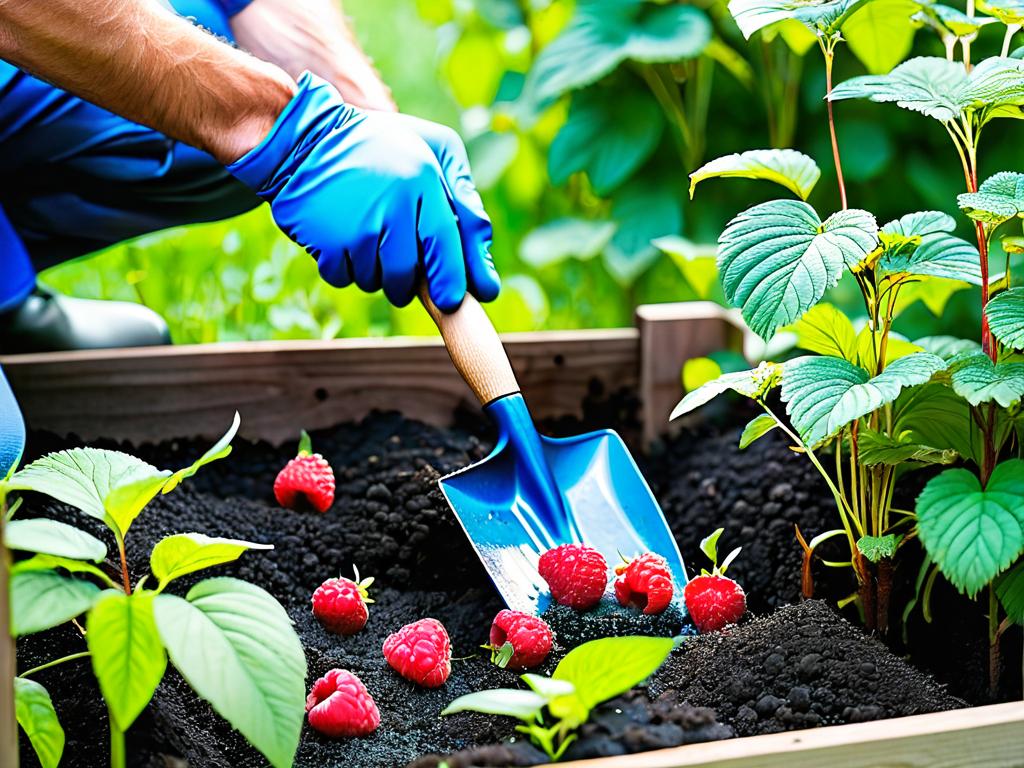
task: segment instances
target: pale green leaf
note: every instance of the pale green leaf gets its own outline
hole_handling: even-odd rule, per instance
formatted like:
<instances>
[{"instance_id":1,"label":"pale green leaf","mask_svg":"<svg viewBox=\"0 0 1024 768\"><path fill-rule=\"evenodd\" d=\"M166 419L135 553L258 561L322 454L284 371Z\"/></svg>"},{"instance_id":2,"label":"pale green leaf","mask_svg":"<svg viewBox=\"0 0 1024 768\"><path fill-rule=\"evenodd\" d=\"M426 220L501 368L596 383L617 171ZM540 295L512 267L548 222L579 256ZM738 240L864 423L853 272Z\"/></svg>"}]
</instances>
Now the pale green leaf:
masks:
<instances>
[{"instance_id":1,"label":"pale green leaf","mask_svg":"<svg viewBox=\"0 0 1024 768\"><path fill-rule=\"evenodd\" d=\"M565 183L574 172L585 171L596 193L603 196L613 191L635 172L657 147L664 127L658 104L646 90L632 89L618 92L613 97L605 88L594 87L573 93L568 118L550 145L547 163L551 180L556 185Z\"/></svg>"},{"instance_id":2,"label":"pale green leaf","mask_svg":"<svg viewBox=\"0 0 1024 768\"><path fill-rule=\"evenodd\" d=\"M690 392L695 390L710 382L719 378L723 372L719 364L710 357L699 357L689 359L684 363L682 371L682 382L685 391Z\"/></svg>"},{"instance_id":3,"label":"pale green leaf","mask_svg":"<svg viewBox=\"0 0 1024 768\"><path fill-rule=\"evenodd\" d=\"M762 414L753 418L745 427L741 435L739 442L739 450L745 449L755 441L779 426L775 419L771 416L767 414Z\"/></svg>"},{"instance_id":4,"label":"pale green leaf","mask_svg":"<svg viewBox=\"0 0 1024 768\"><path fill-rule=\"evenodd\" d=\"M831 304L821 303L811 308L792 328L797 337L796 344L800 348L816 353L838 357L854 362L857 358L857 335L851 322L844 313Z\"/></svg>"},{"instance_id":5,"label":"pale green leaf","mask_svg":"<svg viewBox=\"0 0 1024 768\"><path fill-rule=\"evenodd\" d=\"M610 240L616 228L614 223L607 221L595 221L576 218L563 218L550 221L531 231L524 237L521 243L519 253L521 259L534 268L541 268L562 262L568 259L588 260L600 253Z\"/></svg>"},{"instance_id":6,"label":"pale green leaf","mask_svg":"<svg viewBox=\"0 0 1024 768\"><path fill-rule=\"evenodd\" d=\"M863 556L872 563L876 563L885 558L894 558L900 539L894 534L888 534L883 536L861 536L856 543L858 549Z\"/></svg>"},{"instance_id":7,"label":"pale green leaf","mask_svg":"<svg viewBox=\"0 0 1024 768\"><path fill-rule=\"evenodd\" d=\"M752 330L763 338L768 338L781 326L793 322L820 301L826 291L837 283L845 268L856 265L877 246L877 228L873 215L854 209L837 212L822 222L812 207L802 201L776 200L754 206L731 220L719 240L718 265L726 298L732 305L741 307L743 315Z\"/></svg>"},{"instance_id":8,"label":"pale green leaf","mask_svg":"<svg viewBox=\"0 0 1024 768\"><path fill-rule=\"evenodd\" d=\"M888 222L880 228L881 235L888 235L909 238L937 233L954 231L956 227L956 221L949 214L938 211L920 211L906 214L898 219Z\"/></svg>"},{"instance_id":9,"label":"pale green leaf","mask_svg":"<svg viewBox=\"0 0 1024 768\"><path fill-rule=\"evenodd\" d=\"M913 343L925 351L938 356L946 360L950 360L955 357L964 353L974 353L982 351L980 343L971 339L960 339L955 336L935 336L923 337L915 340Z\"/></svg>"},{"instance_id":10,"label":"pale green leaf","mask_svg":"<svg viewBox=\"0 0 1024 768\"><path fill-rule=\"evenodd\" d=\"M44 687L38 683L26 678L14 677L14 690L15 714L18 723L27 735L42 768L57 768L63 754L65 743L65 733L60 724L50 696Z\"/></svg>"},{"instance_id":11,"label":"pale green leaf","mask_svg":"<svg viewBox=\"0 0 1024 768\"><path fill-rule=\"evenodd\" d=\"M917 57L904 62L887 74L856 77L839 84L832 91L830 99L834 101L855 98L866 98L876 102L894 102L903 108L916 111L941 121L950 121L960 116L964 106L956 98L966 84L968 76L962 63L950 61L937 57Z\"/></svg>"},{"instance_id":12,"label":"pale green leaf","mask_svg":"<svg viewBox=\"0 0 1024 768\"><path fill-rule=\"evenodd\" d=\"M1024 2L1020 0L977 0L976 4L977 10L994 17L1004 24L1009 25L1014 24L1019 25L1024 23Z\"/></svg>"},{"instance_id":13,"label":"pale green leaf","mask_svg":"<svg viewBox=\"0 0 1024 768\"><path fill-rule=\"evenodd\" d=\"M990 57L983 60L973 67L967 82L956 96L964 111L978 111L982 124L992 117L1021 117L1020 107L1024 102L1024 60L1002 57Z\"/></svg>"},{"instance_id":14,"label":"pale green leaf","mask_svg":"<svg viewBox=\"0 0 1024 768\"><path fill-rule=\"evenodd\" d=\"M972 17L968 16L961 10L947 5L923 3L920 12L914 16L914 20L929 25L941 36L964 37L975 33L984 26L996 22L994 18L976 15Z\"/></svg>"},{"instance_id":15,"label":"pale green leaf","mask_svg":"<svg viewBox=\"0 0 1024 768\"><path fill-rule=\"evenodd\" d=\"M948 469L928 482L918 498L916 506L919 536L927 552L947 578L959 589L969 595L974 595L1016 560L1024 550L1024 461L1012 459L1000 463L993 471L987 486L983 489L977 476L965 469Z\"/></svg>"},{"instance_id":16,"label":"pale green leaf","mask_svg":"<svg viewBox=\"0 0 1024 768\"><path fill-rule=\"evenodd\" d=\"M535 692L549 700L559 696L566 696L575 693L575 688L573 684L564 680L556 680L552 678L532 673L521 674L521 679Z\"/></svg>"},{"instance_id":17,"label":"pale green leaf","mask_svg":"<svg viewBox=\"0 0 1024 768\"><path fill-rule=\"evenodd\" d=\"M1013 349L1024 349L1024 287L1016 287L1000 293L989 301L985 308L986 313L992 333L1001 343Z\"/></svg>"},{"instance_id":18,"label":"pale green leaf","mask_svg":"<svg viewBox=\"0 0 1024 768\"><path fill-rule=\"evenodd\" d=\"M995 585L997 595L1009 619L1017 624L1024 624L1024 561L1020 561L1011 569L999 577Z\"/></svg>"},{"instance_id":19,"label":"pale green leaf","mask_svg":"<svg viewBox=\"0 0 1024 768\"><path fill-rule=\"evenodd\" d=\"M857 8L842 25L842 33L850 49L872 75L886 73L899 64L911 52L916 26L910 23L910 18L921 9L921 5L913 0L873 0Z\"/></svg>"},{"instance_id":20,"label":"pale green leaf","mask_svg":"<svg viewBox=\"0 0 1024 768\"><path fill-rule=\"evenodd\" d=\"M812 158L792 149L769 149L765 150L752 150L716 158L690 174L689 194L692 200L696 185L705 179L733 177L772 181L785 187L805 201L820 177L820 170Z\"/></svg>"},{"instance_id":21,"label":"pale green leaf","mask_svg":"<svg viewBox=\"0 0 1024 768\"><path fill-rule=\"evenodd\" d=\"M16 519L6 523L4 527L4 542L10 549L81 560L100 562L106 557L107 551L106 545L102 541L80 529L60 521L45 519Z\"/></svg>"},{"instance_id":22,"label":"pale green leaf","mask_svg":"<svg viewBox=\"0 0 1024 768\"><path fill-rule=\"evenodd\" d=\"M239 429L240 423L240 414L236 411L231 425L226 433L209 449L198 459L189 466L174 472L162 489L163 494L169 493L183 480L193 476L202 467L212 462L226 457L230 454L232 449L230 444Z\"/></svg>"},{"instance_id":23,"label":"pale green leaf","mask_svg":"<svg viewBox=\"0 0 1024 768\"><path fill-rule=\"evenodd\" d=\"M976 406L985 402L995 401L1005 409L1024 398L1024 362L1002 362L995 365L988 356L981 352L959 356L950 362L950 371L953 390L972 405Z\"/></svg>"},{"instance_id":24,"label":"pale green leaf","mask_svg":"<svg viewBox=\"0 0 1024 768\"><path fill-rule=\"evenodd\" d=\"M983 181L977 193L965 193L958 195L958 204L963 211L973 219L992 225L998 225L1014 217L1024 215L1024 174L1012 172L1000 172Z\"/></svg>"},{"instance_id":25,"label":"pale green leaf","mask_svg":"<svg viewBox=\"0 0 1024 768\"><path fill-rule=\"evenodd\" d=\"M880 276L928 276L962 281L977 285L981 285L980 262L978 252L975 246L949 233L955 229L955 221L947 214L936 211L923 211L906 215L883 226L880 231L883 252L877 262L876 273Z\"/></svg>"},{"instance_id":26,"label":"pale green leaf","mask_svg":"<svg viewBox=\"0 0 1024 768\"><path fill-rule=\"evenodd\" d=\"M705 404L719 395L730 390L751 398L761 397L778 383L781 372L781 366L763 362L755 369L726 373L688 393L677 405L669 417L672 420L688 413Z\"/></svg>"},{"instance_id":27,"label":"pale green leaf","mask_svg":"<svg viewBox=\"0 0 1024 768\"><path fill-rule=\"evenodd\" d=\"M66 570L72 573L87 573L99 579L108 586L115 587L115 583L108 574L92 563L80 560L45 554L37 554L32 557L18 561L11 566L11 573L17 573L25 571L40 571L53 570L59 568Z\"/></svg>"},{"instance_id":28,"label":"pale green leaf","mask_svg":"<svg viewBox=\"0 0 1024 768\"><path fill-rule=\"evenodd\" d=\"M697 244L678 236L670 235L653 239L652 244L658 249L668 255L699 298L708 300L718 283L718 272L716 262L716 246Z\"/></svg>"},{"instance_id":29,"label":"pale green leaf","mask_svg":"<svg viewBox=\"0 0 1024 768\"><path fill-rule=\"evenodd\" d=\"M879 369L877 358L876 342L880 347L880 342L873 339L870 327L866 323L858 334L857 341L857 364L869 371L874 371ZM899 359L923 350L894 331L889 331L885 352L885 366Z\"/></svg>"},{"instance_id":30,"label":"pale green leaf","mask_svg":"<svg viewBox=\"0 0 1024 768\"><path fill-rule=\"evenodd\" d=\"M719 527L710 534L702 539L699 546L701 551L713 564L717 564L717 544L721 536L724 532L724 528Z\"/></svg>"},{"instance_id":31,"label":"pale green leaf","mask_svg":"<svg viewBox=\"0 0 1024 768\"><path fill-rule=\"evenodd\" d=\"M910 462L922 464L950 464L957 460L960 455L952 448L939 449L915 442L911 433L907 432L901 434L896 438L878 431L862 427L858 433L858 461L865 466L887 465L894 466Z\"/></svg>"},{"instance_id":32,"label":"pale green leaf","mask_svg":"<svg viewBox=\"0 0 1024 768\"><path fill-rule=\"evenodd\" d=\"M198 533L188 533L169 536L157 543L153 549L150 557L151 569L161 586L174 579L187 574L236 560L244 552L251 549L262 550L274 549L272 545L253 543L248 541L211 537Z\"/></svg>"},{"instance_id":33,"label":"pale green leaf","mask_svg":"<svg viewBox=\"0 0 1024 768\"><path fill-rule=\"evenodd\" d=\"M51 570L14 572L10 577L11 631L14 636L30 634L57 626L78 616L89 609L100 593L100 589L90 582L66 577Z\"/></svg>"},{"instance_id":34,"label":"pale green leaf","mask_svg":"<svg viewBox=\"0 0 1024 768\"><path fill-rule=\"evenodd\" d=\"M744 36L749 39L755 32L775 24L788 20L800 21L804 26L827 37L838 31L843 24L865 0L731 0L728 6L729 10Z\"/></svg>"},{"instance_id":35,"label":"pale green leaf","mask_svg":"<svg viewBox=\"0 0 1024 768\"><path fill-rule=\"evenodd\" d=\"M506 689L494 689L474 692L458 697L439 713L445 715L468 711L481 712L486 714L508 716L527 721L534 721L547 703L548 698L532 690Z\"/></svg>"},{"instance_id":36,"label":"pale green leaf","mask_svg":"<svg viewBox=\"0 0 1024 768\"><path fill-rule=\"evenodd\" d=\"M927 383L935 373L945 369L946 363L937 357L926 353L916 353L891 362L878 376L870 377L866 370L837 357L802 357L785 363L781 395L794 426L805 442L813 446L830 437L851 422L895 400L903 389Z\"/></svg>"},{"instance_id":37,"label":"pale green leaf","mask_svg":"<svg viewBox=\"0 0 1024 768\"><path fill-rule=\"evenodd\" d=\"M154 593L142 591L128 596L121 592L108 589L95 603L87 616L86 639L91 656L93 670L111 715L120 730L127 730L149 703L166 670L167 658L154 621Z\"/></svg>"},{"instance_id":38,"label":"pale green leaf","mask_svg":"<svg viewBox=\"0 0 1024 768\"><path fill-rule=\"evenodd\" d=\"M173 663L193 689L260 751L275 768L291 766L300 735L304 714L306 662L302 647L285 611L267 592L253 585L232 578L215 578L202 581L191 589L186 600L167 594L158 595L154 606L157 627Z\"/></svg>"}]
</instances>

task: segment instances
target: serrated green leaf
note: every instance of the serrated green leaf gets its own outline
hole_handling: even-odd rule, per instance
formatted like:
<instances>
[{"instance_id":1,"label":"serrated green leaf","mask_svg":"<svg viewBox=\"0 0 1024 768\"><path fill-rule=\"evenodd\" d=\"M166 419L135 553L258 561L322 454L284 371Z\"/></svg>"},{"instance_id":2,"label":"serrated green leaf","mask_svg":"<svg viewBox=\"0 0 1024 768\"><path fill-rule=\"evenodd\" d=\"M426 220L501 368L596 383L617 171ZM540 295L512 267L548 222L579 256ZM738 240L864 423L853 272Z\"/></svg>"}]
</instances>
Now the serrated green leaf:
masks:
<instances>
[{"instance_id":1,"label":"serrated green leaf","mask_svg":"<svg viewBox=\"0 0 1024 768\"><path fill-rule=\"evenodd\" d=\"M771 181L784 186L805 201L820 177L820 171L813 159L802 153L791 149L769 149L765 150L752 150L716 158L690 174L689 196L692 200L697 184L706 179L731 177Z\"/></svg>"},{"instance_id":2,"label":"serrated green leaf","mask_svg":"<svg viewBox=\"0 0 1024 768\"><path fill-rule=\"evenodd\" d=\"M236 560L247 550L271 550L274 546L239 540L211 537L196 532L169 536L157 543L152 551L150 559L152 573L159 581L161 587L171 580L187 574Z\"/></svg>"},{"instance_id":3,"label":"serrated green leaf","mask_svg":"<svg viewBox=\"0 0 1024 768\"><path fill-rule=\"evenodd\" d=\"M812 207L802 201L776 200L754 206L731 220L719 240L718 266L727 301L740 308L751 330L767 340L779 327L793 322L820 301L826 291L837 283L845 268L856 265L877 246L877 228L873 215L854 209L837 212L822 222Z\"/></svg>"},{"instance_id":4,"label":"serrated green leaf","mask_svg":"<svg viewBox=\"0 0 1024 768\"><path fill-rule=\"evenodd\" d=\"M93 670L112 717L120 730L127 730L149 703L166 670L167 657L154 620L154 592L137 592L129 596L114 590L107 590L94 604L87 617L86 638L91 656Z\"/></svg>"},{"instance_id":5,"label":"serrated green leaf","mask_svg":"<svg viewBox=\"0 0 1024 768\"><path fill-rule=\"evenodd\" d=\"M102 541L80 529L60 521L45 519L21 519L8 521L4 527L4 542L9 549L51 555L60 557L97 562L101 561L106 557L107 547Z\"/></svg>"},{"instance_id":6,"label":"serrated green leaf","mask_svg":"<svg viewBox=\"0 0 1024 768\"><path fill-rule=\"evenodd\" d=\"M616 227L611 221L597 221L574 218L560 218L548 222L528 233L521 242L519 253L521 259L534 268L541 268L573 258L583 261L588 260L599 254L614 235Z\"/></svg>"},{"instance_id":7,"label":"serrated green leaf","mask_svg":"<svg viewBox=\"0 0 1024 768\"><path fill-rule=\"evenodd\" d=\"M1024 363L1016 362L1002 362L995 365L985 353L974 353L959 356L951 361L949 366L953 391L975 406L993 400L1006 409L1024 397Z\"/></svg>"},{"instance_id":8,"label":"serrated green leaf","mask_svg":"<svg viewBox=\"0 0 1024 768\"><path fill-rule=\"evenodd\" d=\"M671 62L698 56L711 39L711 26L706 15L697 8L673 4L660 5L639 0L583 0L577 4L574 15L560 35L543 49L529 73L524 88L524 96L535 112L542 109L564 93L597 82L627 59L642 62Z\"/></svg>"},{"instance_id":9,"label":"serrated green leaf","mask_svg":"<svg viewBox=\"0 0 1024 768\"><path fill-rule=\"evenodd\" d=\"M911 18L922 6L914 0L873 0L856 9L842 25L842 34L852 52L872 74L886 73L896 66L911 52L916 26L910 23Z\"/></svg>"},{"instance_id":10,"label":"serrated green leaf","mask_svg":"<svg viewBox=\"0 0 1024 768\"><path fill-rule=\"evenodd\" d=\"M468 711L481 712L487 714L513 717L526 721L534 721L539 715L549 699L533 691L514 689L493 689L474 692L458 697L440 712L442 716Z\"/></svg>"},{"instance_id":11,"label":"serrated green leaf","mask_svg":"<svg viewBox=\"0 0 1024 768\"><path fill-rule=\"evenodd\" d=\"M1016 624L1024 624L1024 560L999 577L995 585L997 596L1007 614L1008 618Z\"/></svg>"},{"instance_id":12,"label":"serrated green leaf","mask_svg":"<svg viewBox=\"0 0 1024 768\"><path fill-rule=\"evenodd\" d=\"M812 31L817 32L827 37L839 31L840 27L865 0L731 0L728 8L744 36L748 39L757 31L787 20L796 20Z\"/></svg>"},{"instance_id":13,"label":"serrated green leaf","mask_svg":"<svg viewBox=\"0 0 1024 768\"><path fill-rule=\"evenodd\" d=\"M872 563L876 563L885 558L894 558L900 538L893 534L888 534L883 536L861 536L856 543L858 549L862 555Z\"/></svg>"},{"instance_id":14,"label":"serrated green leaf","mask_svg":"<svg viewBox=\"0 0 1024 768\"><path fill-rule=\"evenodd\" d=\"M876 102L895 102L902 108L916 111L941 121L950 121L960 116L963 106L957 99L957 94L966 86L968 76L962 64L937 57L916 57L901 64L887 74L855 77L837 85L833 90L829 98L834 101L856 98L866 98Z\"/></svg>"},{"instance_id":15,"label":"serrated green leaf","mask_svg":"<svg viewBox=\"0 0 1024 768\"><path fill-rule=\"evenodd\" d=\"M675 642L670 638L632 636L603 638L585 643L571 650L559 663L552 676L555 680L568 681L575 687L574 694L553 698L548 705L552 716L567 722L571 728L584 722L591 709L598 704L623 693L642 682L657 670L672 651Z\"/></svg>"},{"instance_id":16,"label":"serrated green leaf","mask_svg":"<svg viewBox=\"0 0 1024 768\"><path fill-rule=\"evenodd\" d=\"M14 677L14 688L15 714L18 723L27 735L42 768L57 768L63 754L65 743L65 733L60 724L50 696L44 687L35 681L21 677Z\"/></svg>"},{"instance_id":17,"label":"serrated green leaf","mask_svg":"<svg viewBox=\"0 0 1024 768\"><path fill-rule=\"evenodd\" d=\"M767 414L762 414L753 418L745 427L741 435L738 446L740 450L746 449L751 444L771 431L779 426L773 417Z\"/></svg>"},{"instance_id":18,"label":"serrated green leaf","mask_svg":"<svg viewBox=\"0 0 1024 768\"><path fill-rule=\"evenodd\" d=\"M730 373L726 373L690 392L679 402L668 419L673 420L700 407L724 392L731 390L750 398L760 397L777 384L782 371L781 366L769 363L762 363L755 369Z\"/></svg>"},{"instance_id":19,"label":"serrated green leaf","mask_svg":"<svg viewBox=\"0 0 1024 768\"><path fill-rule=\"evenodd\" d=\"M1024 550L1024 461L1013 459L1000 463L994 470L984 490L977 477L966 469L948 469L928 482L918 498L916 507L919 536L927 552L943 573L958 589L972 596L1013 563Z\"/></svg>"},{"instance_id":20,"label":"serrated green leaf","mask_svg":"<svg viewBox=\"0 0 1024 768\"><path fill-rule=\"evenodd\" d=\"M299 740L304 714L306 664L303 650L285 611L275 599L262 589L237 579L212 577L197 584L189 591L186 600L167 594L157 596L154 607L158 630L174 665L200 697L207 701L277 768L291 766Z\"/></svg>"},{"instance_id":21,"label":"serrated green leaf","mask_svg":"<svg viewBox=\"0 0 1024 768\"><path fill-rule=\"evenodd\" d=\"M1013 349L1024 349L1024 287L1016 287L1000 293L989 301L985 308L986 313L992 333L1001 343Z\"/></svg>"},{"instance_id":22,"label":"serrated green leaf","mask_svg":"<svg viewBox=\"0 0 1024 768\"><path fill-rule=\"evenodd\" d=\"M574 172L585 171L596 193L605 196L618 187L644 163L658 145L664 126L658 104L646 90L633 89L617 92L614 97L605 88L594 87L573 93L568 118L550 145L548 157L548 166L552 184L564 184Z\"/></svg>"},{"instance_id":23,"label":"serrated green leaf","mask_svg":"<svg viewBox=\"0 0 1024 768\"><path fill-rule=\"evenodd\" d=\"M930 234L955 231L956 221L948 214L938 211L921 211L906 214L898 219L889 221L879 229L881 234L910 238Z\"/></svg>"},{"instance_id":24,"label":"serrated green leaf","mask_svg":"<svg viewBox=\"0 0 1024 768\"><path fill-rule=\"evenodd\" d=\"M858 433L858 462L866 466L886 465L894 466L910 462L924 464L952 464L960 455L951 448L940 449L915 442L911 433L904 433L895 438L884 433L862 427Z\"/></svg>"},{"instance_id":25,"label":"serrated green leaf","mask_svg":"<svg viewBox=\"0 0 1024 768\"><path fill-rule=\"evenodd\" d=\"M53 571L33 571L13 572L10 578L11 632L15 637L34 633L62 624L86 612L100 594L100 589L90 582L65 577Z\"/></svg>"},{"instance_id":26,"label":"serrated green leaf","mask_svg":"<svg viewBox=\"0 0 1024 768\"><path fill-rule=\"evenodd\" d=\"M811 352L843 358L854 363L857 358L857 334L850 320L838 309L829 303L821 303L811 308L791 329L797 335L796 346Z\"/></svg>"},{"instance_id":27,"label":"serrated green leaf","mask_svg":"<svg viewBox=\"0 0 1024 768\"><path fill-rule=\"evenodd\" d=\"M938 356L948 361L957 356L966 353L972 353L981 352L981 344L971 339L960 339L955 336L935 336L923 337L915 340L913 343L925 351Z\"/></svg>"},{"instance_id":28,"label":"serrated green leaf","mask_svg":"<svg viewBox=\"0 0 1024 768\"><path fill-rule=\"evenodd\" d=\"M996 226L1014 217L1024 215L1024 174L1012 172L1000 172L982 182L977 193L965 193L958 195L958 205L972 219Z\"/></svg>"},{"instance_id":29,"label":"serrated green leaf","mask_svg":"<svg viewBox=\"0 0 1024 768\"><path fill-rule=\"evenodd\" d=\"M866 370L837 357L802 357L785 363L781 395L794 426L804 441L814 446L833 435L849 423L876 410L885 404L894 402L903 389L926 383L936 373L945 369L946 363L937 357L926 353L916 353L894 361L879 375L871 378Z\"/></svg>"},{"instance_id":30,"label":"serrated green leaf","mask_svg":"<svg viewBox=\"0 0 1024 768\"><path fill-rule=\"evenodd\" d=\"M926 276L963 281L973 285L981 285L980 258L976 246L946 232L931 232L915 237L915 242L904 244L891 249L887 248L878 261L875 273L880 276L894 276L899 275Z\"/></svg>"},{"instance_id":31,"label":"serrated green leaf","mask_svg":"<svg viewBox=\"0 0 1024 768\"><path fill-rule=\"evenodd\" d=\"M1002 57L991 57L983 60L973 67L967 82L956 96L963 110L979 112L982 125L993 117L1021 116L1019 108L1024 102L1024 60Z\"/></svg>"}]
</instances>

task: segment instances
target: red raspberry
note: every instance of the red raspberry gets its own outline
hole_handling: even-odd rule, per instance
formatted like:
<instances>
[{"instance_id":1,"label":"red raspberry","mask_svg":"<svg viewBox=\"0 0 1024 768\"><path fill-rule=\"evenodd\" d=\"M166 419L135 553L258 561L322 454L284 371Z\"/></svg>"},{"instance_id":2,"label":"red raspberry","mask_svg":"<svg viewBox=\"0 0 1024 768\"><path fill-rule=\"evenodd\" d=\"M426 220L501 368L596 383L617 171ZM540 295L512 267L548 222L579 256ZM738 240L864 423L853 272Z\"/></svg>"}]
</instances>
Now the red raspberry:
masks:
<instances>
[{"instance_id":1,"label":"red raspberry","mask_svg":"<svg viewBox=\"0 0 1024 768\"><path fill-rule=\"evenodd\" d=\"M553 637L549 625L541 618L522 612L505 609L499 612L493 622L490 631L490 647L492 651L492 660L500 666L513 670L527 669L540 665L547 657L552 647Z\"/></svg>"},{"instance_id":2,"label":"red raspberry","mask_svg":"<svg viewBox=\"0 0 1024 768\"><path fill-rule=\"evenodd\" d=\"M653 553L648 553L616 567L615 571L618 576L614 583L615 595L622 606L635 605L642 608L644 614L651 615L661 613L669 606L673 596L673 586L671 573L665 558Z\"/></svg>"},{"instance_id":3,"label":"red raspberry","mask_svg":"<svg viewBox=\"0 0 1024 768\"><path fill-rule=\"evenodd\" d=\"M540 557L538 567L539 574L547 582L554 600L559 603L580 610L585 610L597 604L605 592L608 578L608 569L604 557L595 549L579 544L565 544L547 551Z\"/></svg>"},{"instance_id":4,"label":"red raspberry","mask_svg":"<svg viewBox=\"0 0 1024 768\"><path fill-rule=\"evenodd\" d=\"M300 502L304 499L316 510L323 513L333 504L335 491L335 480L332 468L321 455L312 453L308 435L303 431L298 455L287 464L276 477L273 488L276 499L281 506L292 509L297 509Z\"/></svg>"},{"instance_id":5,"label":"red raspberry","mask_svg":"<svg viewBox=\"0 0 1024 768\"><path fill-rule=\"evenodd\" d=\"M745 612L746 608L745 594L742 588L732 579L720 575L706 574L692 579L684 588L684 600L691 619L701 632L715 631L739 620Z\"/></svg>"},{"instance_id":6,"label":"red raspberry","mask_svg":"<svg viewBox=\"0 0 1024 768\"><path fill-rule=\"evenodd\" d=\"M367 604L374 601L368 597L368 588L375 580L371 577L357 582L343 577L329 579L316 589L312 597L312 611L314 615L328 631L343 635L351 635L361 630L366 624L368 617ZM358 570L355 577L359 579Z\"/></svg>"},{"instance_id":7,"label":"red raspberry","mask_svg":"<svg viewBox=\"0 0 1024 768\"><path fill-rule=\"evenodd\" d=\"M347 670L331 669L326 675L315 682L306 702L309 725L330 738L366 736L374 732L380 722L380 715L374 700L358 677Z\"/></svg>"},{"instance_id":8,"label":"red raspberry","mask_svg":"<svg viewBox=\"0 0 1024 768\"><path fill-rule=\"evenodd\" d=\"M406 625L386 639L383 645L383 653L389 665L403 677L419 685L430 688L440 687L448 678L451 671L451 657L450 640L444 626L437 619L425 618L410 624Z\"/></svg>"}]
</instances>

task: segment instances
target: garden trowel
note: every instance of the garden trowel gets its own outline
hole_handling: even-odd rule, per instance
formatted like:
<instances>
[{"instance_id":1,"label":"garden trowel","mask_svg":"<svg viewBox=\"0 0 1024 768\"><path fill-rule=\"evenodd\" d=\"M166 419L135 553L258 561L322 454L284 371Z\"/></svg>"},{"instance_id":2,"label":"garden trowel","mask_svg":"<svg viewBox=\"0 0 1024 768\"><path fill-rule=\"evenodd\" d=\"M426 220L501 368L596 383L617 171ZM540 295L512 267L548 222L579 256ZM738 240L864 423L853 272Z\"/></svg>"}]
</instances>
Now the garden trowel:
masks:
<instances>
[{"instance_id":1,"label":"garden trowel","mask_svg":"<svg viewBox=\"0 0 1024 768\"><path fill-rule=\"evenodd\" d=\"M468 294L459 309L450 315L439 312L422 289L420 296L439 329L452 360L499 431L495 447L487 458L441 479L440 487L505 602L513 609L539 614L550 604L550 594L537 569L539 556L547 550L565 543L583 543L600 550L611 569L627 557L650 551L665 557L672 571L678 600L688 579L679 549L658 504L619 434L608 429L566 438L549 438L538 434L501 341L481 305Z\"/></svg>"}]
</instances>

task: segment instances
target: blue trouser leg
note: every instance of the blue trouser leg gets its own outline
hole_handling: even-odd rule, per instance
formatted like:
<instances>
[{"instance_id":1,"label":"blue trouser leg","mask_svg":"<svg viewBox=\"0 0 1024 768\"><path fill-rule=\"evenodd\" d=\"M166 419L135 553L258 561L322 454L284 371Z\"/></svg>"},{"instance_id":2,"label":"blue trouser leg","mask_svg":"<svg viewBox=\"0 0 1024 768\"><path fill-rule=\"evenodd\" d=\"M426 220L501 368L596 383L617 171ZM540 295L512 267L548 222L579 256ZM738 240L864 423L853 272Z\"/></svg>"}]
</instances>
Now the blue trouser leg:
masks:
<instances>
[{"instance_id":1,"label":"blue trouser leg","mask_svg":"<svg viewBox=\"0 0 1024 768\"><path fill-rule=\"evenodd\" d=\"M261 201L208 155L113 114L0 62L0 176L4 181L0 193L0 311L20 303L34 285L34 269L41 269L136 236L177 225L224 219L252 209ZM226 17L215 0L176 0L176 9L222 37L230 35Z\"/></svg>"}]
</instances>

